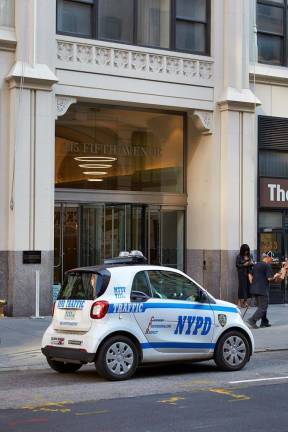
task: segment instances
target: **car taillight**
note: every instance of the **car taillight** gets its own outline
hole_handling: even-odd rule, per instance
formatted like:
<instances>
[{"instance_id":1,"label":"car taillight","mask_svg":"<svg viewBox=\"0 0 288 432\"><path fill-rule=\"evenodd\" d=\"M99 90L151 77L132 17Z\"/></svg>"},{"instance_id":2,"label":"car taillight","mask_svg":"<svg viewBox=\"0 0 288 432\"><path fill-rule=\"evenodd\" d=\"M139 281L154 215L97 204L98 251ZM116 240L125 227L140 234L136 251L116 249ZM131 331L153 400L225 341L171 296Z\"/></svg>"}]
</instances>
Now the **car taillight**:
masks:
<instances>
[{"instance_id":1,"label":"car taillight","mask_svg":"<svg viewBox=\"0 0 288 432\"><path fill-rule=\"evenodd\" d=\"M51 310L52 314L52 318L53 317L56 303L54 300L52 307L52 312Z\"/></svg>"},{"instance_id":2,"label":"car taillight","mask_svg":"<svg viewBox=\"0 0 288 432\"><path fill-rule=\"evenodd\" d=\"M107 312L109 307L109 303L106 301L95 301L97 302L93 303L90 312L90 317L93 319L101 319L105 316Z\"/></svg>"}]
</instances>

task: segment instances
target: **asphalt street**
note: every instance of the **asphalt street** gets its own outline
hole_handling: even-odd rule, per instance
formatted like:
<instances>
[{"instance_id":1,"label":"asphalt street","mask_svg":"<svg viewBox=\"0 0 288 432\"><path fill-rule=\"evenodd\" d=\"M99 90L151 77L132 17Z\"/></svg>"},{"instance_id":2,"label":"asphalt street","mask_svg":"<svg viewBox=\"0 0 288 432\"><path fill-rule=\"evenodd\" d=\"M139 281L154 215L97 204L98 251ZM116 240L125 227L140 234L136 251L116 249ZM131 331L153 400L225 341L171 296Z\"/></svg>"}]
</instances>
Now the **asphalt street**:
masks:
<instances>
[{"instance_id":1,"label":"asphalt street","mask_svg":"<svg viewBox=\"0 0 288 432\"><path fill-rule=\"evenodd\" d=\"M230 429L234 432L247 431L287 432L288 416L287 412L288 350L256 353L245 369L238 372L219 372L212 362L188 364L175 364L144 367L139 370L133 379L123 382L107 382L100 378L92 366L85 366L75 374L62 375L47 369L12 370L0 372L0 431L33 432L33 431L54 432L67 430L71 432L92 429L97 432L124 432L137 430L137 432L200 431L221 431Z\"/></svg>"}]
</instances>

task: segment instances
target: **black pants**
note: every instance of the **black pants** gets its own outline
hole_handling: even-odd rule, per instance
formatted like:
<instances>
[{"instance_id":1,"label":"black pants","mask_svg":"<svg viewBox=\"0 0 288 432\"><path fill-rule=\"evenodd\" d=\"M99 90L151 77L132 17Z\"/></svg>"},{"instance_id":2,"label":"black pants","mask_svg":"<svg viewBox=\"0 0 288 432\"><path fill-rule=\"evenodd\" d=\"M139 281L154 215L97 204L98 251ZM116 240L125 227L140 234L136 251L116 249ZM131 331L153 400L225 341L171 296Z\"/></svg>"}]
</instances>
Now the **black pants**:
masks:
<instances>
[{"instance_id":1,"label":"black pants","mask_svg":"<svg viewBox=\"0 0 288 432\"><path fill-rule=\"evenodd\" d=\"M256 323L261 318L263 323L268 323L267 314L268 305L269 301L268 300L268 296L260 295L255 295L255 297L257 309L251 318L251 320L255 321Z\"/></svg>"}]
</instances>

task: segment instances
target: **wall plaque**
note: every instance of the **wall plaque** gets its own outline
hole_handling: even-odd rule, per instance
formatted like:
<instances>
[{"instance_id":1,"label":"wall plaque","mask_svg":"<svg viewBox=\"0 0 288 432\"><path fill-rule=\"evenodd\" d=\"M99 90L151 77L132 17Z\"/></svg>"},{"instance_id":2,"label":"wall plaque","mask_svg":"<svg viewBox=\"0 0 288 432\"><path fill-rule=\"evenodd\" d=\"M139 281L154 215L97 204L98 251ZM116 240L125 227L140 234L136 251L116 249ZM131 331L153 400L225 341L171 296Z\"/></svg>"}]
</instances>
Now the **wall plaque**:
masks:
<instances>
[{"instance_id":1,"label":"wall plaque","mask_svg":"<svg viewBox=\"0 0 288 432\"><path fill-rule=\"evenodd\" d=\"M23 251L23 264L41 264L41 251Z\"/></svg>"}]
</instances>

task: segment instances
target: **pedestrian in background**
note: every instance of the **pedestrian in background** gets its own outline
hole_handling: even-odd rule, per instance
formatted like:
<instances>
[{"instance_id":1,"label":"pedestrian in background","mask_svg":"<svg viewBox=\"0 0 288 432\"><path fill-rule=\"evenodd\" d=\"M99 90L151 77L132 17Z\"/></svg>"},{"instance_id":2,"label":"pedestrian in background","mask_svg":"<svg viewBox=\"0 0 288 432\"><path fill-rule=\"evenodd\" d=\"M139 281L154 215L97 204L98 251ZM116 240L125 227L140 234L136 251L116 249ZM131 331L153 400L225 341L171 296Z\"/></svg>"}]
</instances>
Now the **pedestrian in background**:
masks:
<instances>
[{"instance_id":1,"label":"pedestrian in background","mask_svg":"<svg viewBox=\"0 0 288 432\"><path fill-rule=\"evenodd\" d=\"M271 267L272 257L266 254L262 254L262 262L258 262L254 264L253 268L249 271L250 279L251 283L250 290L251 295L255 297L256 304L257 308L255 312L247 321L247 322L250 327L255 329L258 328L257 321L261 319L261 327L270 327L271 325L267 317L267 312L269 301L269 282L274 279L274 275Z\"/></svg>"},{"instance_id":2,"label":"pedestrian in background","mask_svg":"<svg viewBox=\"0 0 288 432\"><path fill-rule=\"evenodd\" d=\"M253 258L250 252L250 247L246 244L242 244L239 253L236 258L236 266L238 273L238 301L237 303L238 307L248 307L247 300L250 296L250 283L249 279L248 274L253 264Z\"/></svg>"}]
</instances>

